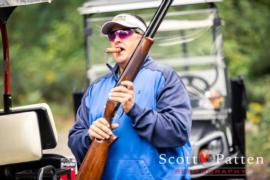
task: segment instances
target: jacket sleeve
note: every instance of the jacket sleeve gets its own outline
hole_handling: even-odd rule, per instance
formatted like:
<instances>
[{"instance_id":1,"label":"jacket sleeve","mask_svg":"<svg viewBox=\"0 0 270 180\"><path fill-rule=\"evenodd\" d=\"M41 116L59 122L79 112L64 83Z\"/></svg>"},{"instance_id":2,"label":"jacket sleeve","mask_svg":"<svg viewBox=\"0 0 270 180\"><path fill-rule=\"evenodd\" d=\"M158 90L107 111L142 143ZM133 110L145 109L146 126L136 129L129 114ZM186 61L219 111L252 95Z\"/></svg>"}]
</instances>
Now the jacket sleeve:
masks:
<instances>
[{"instance_id":1,"label":"jacket sleeve","mask_svg":"<svg viewBox=\"0 0 270 180\"><path fill-rule=\"evenodd\" d=\"M74 155L76 159L79 164L81 163L90 144L91 142L90 138L88 134L89 124L87 118L88 120L88 116L89 108L87 105L86 100L87 102L87 96L88 92L87 90L83 98L82 99L81 104L77 112L76 116L76 120L72 128L69 133L68 141L68 145Z\"/></svg>"},{"instance_id":2,"label":"jacket sleeve","mask_svg":"<svg viewBox=\"0 0 270 180\"><path fill-rule=\"evenodd\" d=\"M167 76L165 76L165 81L164 85L158 92L156 109L149 109L141 107L135 103L131 110L127 114L132 120L133 127L135 128L139 135L145 138L149 141L155 146L159 148L165 148L176 147L184 145L188 138L190 133L192 120L191 119L191 109L190 100L187 92L180 78L175 71L171 70Z\"/></svg>"}]
</instances>

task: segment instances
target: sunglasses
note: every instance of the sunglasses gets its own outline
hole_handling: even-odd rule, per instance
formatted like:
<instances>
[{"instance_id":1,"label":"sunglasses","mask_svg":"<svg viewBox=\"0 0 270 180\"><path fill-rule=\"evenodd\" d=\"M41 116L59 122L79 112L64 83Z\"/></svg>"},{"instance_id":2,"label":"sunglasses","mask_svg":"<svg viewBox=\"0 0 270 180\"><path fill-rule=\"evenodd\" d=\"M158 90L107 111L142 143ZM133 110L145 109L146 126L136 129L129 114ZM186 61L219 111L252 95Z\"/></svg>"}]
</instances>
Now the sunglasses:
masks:
<instances>
[{"instance_id":1,"label":"sunglasses","mask_svg":"<svg viewBox=\"0 0 270 180\"><path fill-rule=\"evenodd\" d=\"M119 30L113 31L109 33L108 32L108 37L109 41L114 41L117 35L121 40L123 40L131 36L131 34L132 36L134 32L137 32L133 29L127 29L123 30Z\"/></svg>"}]
</instances>

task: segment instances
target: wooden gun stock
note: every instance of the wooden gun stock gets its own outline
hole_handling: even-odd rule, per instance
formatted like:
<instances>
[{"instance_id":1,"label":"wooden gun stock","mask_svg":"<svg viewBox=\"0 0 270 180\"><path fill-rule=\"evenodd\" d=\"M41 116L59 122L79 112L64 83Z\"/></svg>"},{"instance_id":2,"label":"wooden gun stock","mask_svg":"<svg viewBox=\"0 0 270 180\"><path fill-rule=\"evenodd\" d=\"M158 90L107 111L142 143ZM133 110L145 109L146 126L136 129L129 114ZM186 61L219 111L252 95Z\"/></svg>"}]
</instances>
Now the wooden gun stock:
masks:
<instances>
[{"instance_id":1,"label":"wooden gun stock","mask_svg":"<svg viewBox=\"0 0 270 180\"><path fill-rule=\"evenodd\" d=\"M76 179L81 180L99 180L101 179L104 167L105 166L109 148L111 144L115 141L117 137L115 135L111 135L110 139L102 141L98 141L97 139L93 140L85 156L82 164L79 170L79 172Z\"/></svg>"}]
</instances>

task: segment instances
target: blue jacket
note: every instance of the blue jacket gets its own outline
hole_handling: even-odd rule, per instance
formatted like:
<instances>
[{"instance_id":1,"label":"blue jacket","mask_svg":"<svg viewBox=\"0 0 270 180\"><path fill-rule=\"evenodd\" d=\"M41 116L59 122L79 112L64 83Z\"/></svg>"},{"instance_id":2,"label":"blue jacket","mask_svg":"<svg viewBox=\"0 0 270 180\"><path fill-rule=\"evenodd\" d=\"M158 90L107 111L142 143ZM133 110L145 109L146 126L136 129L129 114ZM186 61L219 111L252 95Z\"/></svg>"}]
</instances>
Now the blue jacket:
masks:
<instances>
[{"instance_id":1,"label":"blue jacket","mask_svg":"<svg viewBox=\"0 0 270 180\"><path fill-rule=\"evenodd\" d=\"M118 123L119 127L114 130L114 134L119 138L111 145L106 165L103 175L103 179L108 180L126 179L130 180L167 179L189 179L188 166L188 159L191 154L191 148L189 140L189 136L191 128L191 110L190 101L186 90L181 80L175 71L171 68L167 66L156 63L148 56L134 81L135 95L135 104L128 114L125 113L120 106L112 122ZM80 165L91 141L88 135L88 129L95 120L103 116L104 106L108 98L108 93L114 86L117 80L117 76L118 66L115 66L110 73L100 78L91 84L84 96L80 107L77 113L76 121L69 134L69 140L68 144Z\"/></svg>"}]
</instances>

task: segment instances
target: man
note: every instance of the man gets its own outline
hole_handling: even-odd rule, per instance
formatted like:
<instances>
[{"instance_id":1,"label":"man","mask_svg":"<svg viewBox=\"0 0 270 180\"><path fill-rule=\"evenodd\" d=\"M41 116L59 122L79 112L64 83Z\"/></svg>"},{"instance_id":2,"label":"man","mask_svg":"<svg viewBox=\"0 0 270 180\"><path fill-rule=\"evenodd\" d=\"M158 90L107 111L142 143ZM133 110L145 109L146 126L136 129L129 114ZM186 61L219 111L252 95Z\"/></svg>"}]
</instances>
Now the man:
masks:
<instances>
[{"instance_id":1,"label":"man","mask_svg":"<svg viewBox=\"0 0 270 180\"><path fill-rule=\"evenodd\" d=\"M128 14L120 14L104 24L101 29L102 34L107 35L112 49L118 49L112 55L116 63L111 72L95 81L90 85L83 98L77 114L76 121L69 134L69 145L79 164L81 163L88 148L94 138L102 140L109 138L114 133L118 138L110 147L107 162L103 174L103 179L138 179L142 180L147 179L189 179L188 166L188 158L191 153L191 149L189 141L189 135L191 127L191 109L189 97L181 80L174 70L168 66L157 64L152 60L150 56L147 56L143 65L136 77L133 83L129 81L122 82L122 86L114 87L117 81L119 76L128 62L131 55L146 29L145 23L140 17ZM108 99L121 103L113 119L112 130L110 130L108 122L103 117L104 105Z\"/></svg>"}]
</instances>

